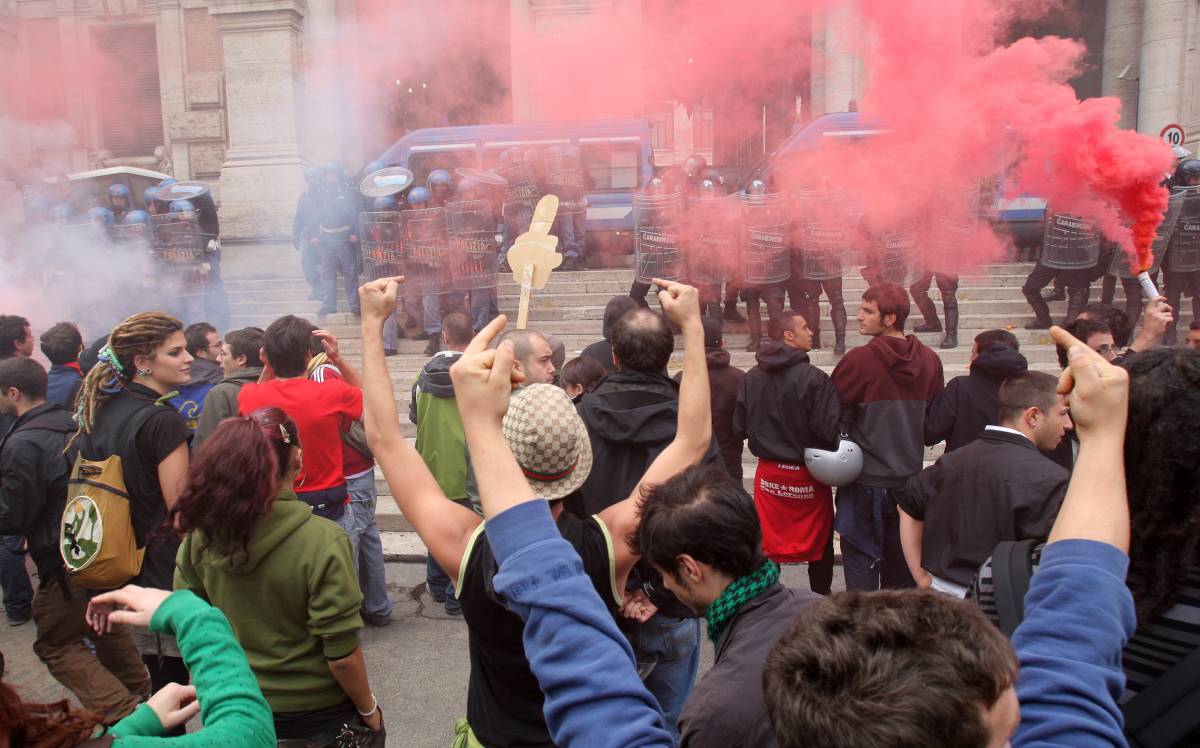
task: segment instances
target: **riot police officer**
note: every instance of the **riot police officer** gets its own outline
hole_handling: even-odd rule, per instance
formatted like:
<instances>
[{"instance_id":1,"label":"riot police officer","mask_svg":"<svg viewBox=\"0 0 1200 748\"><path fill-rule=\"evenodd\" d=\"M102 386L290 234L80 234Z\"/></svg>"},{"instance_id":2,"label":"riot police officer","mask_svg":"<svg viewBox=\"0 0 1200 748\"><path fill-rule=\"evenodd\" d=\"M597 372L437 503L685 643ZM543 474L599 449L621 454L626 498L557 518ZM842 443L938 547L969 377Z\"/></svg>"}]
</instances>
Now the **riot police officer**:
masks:
<instances>
[{"instance_id":1,"label":"riot police officer","mask_svg":"<svg viewBox=\"0 0 1200 748\"><path fill-rule=\"evenodd\" d=\"M431 171L428 176L426 185L430 195L429 201L430 207L444 207L452 195L454 189L453 178L448 170L439 168Z\"/></svg>"},{"instance_id":2,"label":"riot police officer","mask_svg":"<svg viewBox=\"0 0 1200 748\"><path fill-rule=\"evenodd\" d=\"M307 190L299 196L293 221L292 238L292 246L299 252L303 274L310 288L309 300L317 300L322 298L321 270L316 246L310 241L318 236L318 225L317 214L322 183L321 169L316 166L305 167L303 174Z\"/></svg>"},{"instance_id":3,"label":"riot police officer","mask_svg":"<svg viewBox=\"0 0 1200 748\"><path fill-rule=\"evenodd\" d=\"M322 188L318 200L316 235L310 240L310 244L318 249L320 258L322 303L317 315L322 316L337 312L337 275L341 273L350 312L355 315L359 313L356 236L356 226L358 215L358 199L346 189L346 182L341 163L331 160L322 167Z\"/></svg>"},{"instance_id":4,"label":"riot police officer","mask_svg":"<svg viewBox=\"0 0 1200 748\"><path fill-rule=\"evenodd\" d=\"M470 290L468 300L473 329L478 332L499 314L497 292L495 287L488 288L474 288ZM490 208L490 225L494 230L494 234L499 236L504 228L499 224L495 201L489 197L489 192L479 181L469 178L461 178L457 186L454 202L465 202L484 200L488 201Z\"/></svg>"},{"instance_id":5,"label":"riot police officer","mask_svg":"<svg viewBox=\"0 0 1200 748\"><path fill-rule=\"evenodd\" d=\"M150 215L157 215L164 212L164 206L156 199L160 188L156 185L152 185L144 190L142 194L143 202L146 212Z\"/></svg>"},{"instance_id":6,"label":"riot police officer","mask_svg":"<svg viewBox=\"0 0 1200 748\"><path fill-rule=\"evenodd\" d=\"M559 197L559 206L552 232L559 240L559 249L564 258L561 268L566 271L583 268L586 238L587 196L579 147L572 145L548 147L544 158L537 159L543 167L545 191Z\"/></svg>"},{"instance_id":7,"label":"riot police officer","mask_svg":"<svg viewBox=\"0 0 1200 748\"><path fill-rule=\"evenodd\" d=\"M1035 314L1035 319L1025 325L1026 329L1035 330L1049 329L1053 324L1048 305L1041 293L1042 289L1060 273L1068 289L1068 310L1063 325L1072 323L1087 304L1095 269L1099 262L1099 235L1091 224L1073 216L1052 212L1047 208L1046 216L1047 228L1039 260L1023 284L1022 292ZM1068 254L1073 264L1069 269L1055 268Z\"/></svg>"},{"instance_id":8,"label":"riot police officer","mask_svg":"<svg viewBox=\"0 0 1200 748\"><path fill-rule=\"evenodd\" d=\"M1170 307L1175 310L1166 338L1167 344L1174 344L1177 336L1176 326L1181 316L1181 304L1185 294L1192 297L1193 320L1200 319L1200 159L1188 159L1181 161L1172 180L1175 189L1184 193L1183 204L1163 264L1165 279L1165 293Z\"/></svg>"},{"instance_id":9,"label":"riot police officer","mask_svg":"<svg viewBox=\"0 0 1200 748\"><path fill-rule=\"evenodd\" d=\"M756 210L761 218L769 217L769 223L777 224L780 233L776 247L782 255L775 258L780 261L784 269L783 280L776 282L747 277L747 267L744 254L741 277L741 297L746 302L749 328L749 340L746 351L756 352L763 338L760 301L766 304L769 324L782 313L786 284L786 279L790 278L790 252L786 244L786 217L780 215L783 206L753 205L754 198L763 198L768 195L766 182L755 179L747 188L745 210ZM751 246L756 235L767 235L771 231L765 226L753 227L748 220L744 227L743 254Z\"/></svg>"},{"instance_id":10,"label":"riot police officer","mask_svg":"<svg viewBox=\"0 0 1200 748\"><path fill-rule=\"evenodd\" d=\"M851 236L847 216L845 225L838 225L838 216L807 216L802 213L799 217L793 236L800 246L792 246L792 275L787 285L791 309L804 317L813 333L813 348L820 348L821 293L824 292L830 307L830 317L834 331L834 354L839 355L845 354L845 339L848 315L845 306L843 288L844 258Z\"/></svg>"},{"instance_id":11,"label":"riot police officer","mask_svg":"<svg viewBox=\"0 0 1200 748\"><path fill-rule=\"evenodd\" d=\"M130 188L123 184L117 183L109 186L107 190L107 194L110 205L109 207L115 221L120 222L124 217L127 212L133 208Z\"/></svg>"}]
</instances>

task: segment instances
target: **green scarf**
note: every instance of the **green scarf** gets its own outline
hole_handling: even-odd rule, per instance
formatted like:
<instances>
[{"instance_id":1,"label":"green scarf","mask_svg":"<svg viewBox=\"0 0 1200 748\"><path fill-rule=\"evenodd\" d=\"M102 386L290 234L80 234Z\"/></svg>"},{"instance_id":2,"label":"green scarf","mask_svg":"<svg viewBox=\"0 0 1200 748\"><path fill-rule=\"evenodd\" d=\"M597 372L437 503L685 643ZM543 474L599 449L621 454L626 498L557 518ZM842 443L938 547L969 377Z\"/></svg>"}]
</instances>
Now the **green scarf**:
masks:
<instances>
[{"instance_id":1,"label":"green scarf","mask_svg":"<svg viewBox=\"0 0 1200 748\"><path fill-rule=\"evenodd\" d=\"M708 637L715 645L719 640L721 635L738 610L743 604L759 595L778 581L780 576L780 567L775 562L768 560L755 571L734 581L706 608L705 613L708 624Z\"/></svg>"}]
</instances>

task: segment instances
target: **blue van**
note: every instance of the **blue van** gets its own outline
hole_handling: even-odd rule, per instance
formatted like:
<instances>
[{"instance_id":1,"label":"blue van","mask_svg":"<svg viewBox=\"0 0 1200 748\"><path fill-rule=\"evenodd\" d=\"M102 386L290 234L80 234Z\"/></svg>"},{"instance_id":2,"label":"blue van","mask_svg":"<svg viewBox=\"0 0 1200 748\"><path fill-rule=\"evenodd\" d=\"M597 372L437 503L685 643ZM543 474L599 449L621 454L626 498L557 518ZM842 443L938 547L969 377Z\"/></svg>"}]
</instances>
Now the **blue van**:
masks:
<instances>
[{"instance_id":1,"label":"blue van","mask_svg":"<svg viewBox=\"0 0 1200 748\"><path fill-rule=\"evenodd\" d=\"M885 135L890 131L880 120L855 112L824 114L792 134L761 162L752 169L740 187L744 190L751 180L768 176L771 166L789 155L820 148L822 144L833 139L846 139L852 141ZM1045 200L1032 196L1020 196L1006 199L1002 197L1003 191L999 190L995 205L996 224L1008 233L1018 247L1040 247L1044 232Z\"/></svg>"},{"instance_id":2,"label":"blue van","mask_svg":"<svg viewBox=\"0 0 1200 748\"><path fill-rule=\"evenodd\" d=\"M598 253L625 254L632 252L634 221L631 196L644 188L654 173L651 132L648 120L635 118L564 123L535 123L459 126L419 129L405 135L377 159L387 166L403 166L413 171L416 184L423 184L431 170L442 168L453 172L456 167L491 169L496 165L502 152L510 148L574 144L579 148L588 191L588 253L595 260Z\"/></svg>"}]
</instances>

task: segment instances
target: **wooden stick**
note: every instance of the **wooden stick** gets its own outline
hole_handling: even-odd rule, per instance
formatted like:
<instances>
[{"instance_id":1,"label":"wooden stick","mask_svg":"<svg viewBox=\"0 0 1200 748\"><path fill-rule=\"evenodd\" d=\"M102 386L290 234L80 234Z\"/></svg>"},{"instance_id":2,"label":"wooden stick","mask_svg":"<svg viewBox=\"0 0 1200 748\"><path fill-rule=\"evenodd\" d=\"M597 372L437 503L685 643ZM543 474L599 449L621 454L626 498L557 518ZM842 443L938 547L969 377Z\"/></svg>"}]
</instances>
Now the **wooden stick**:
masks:
<instances>
[{"instance_id":1,"label":"wooden stick","mask_svg":"<svg viewBox=\"0 0 1200 748\"><path fill-rule=\"evenodd\" d=\"M527 329L529 312L530 307L532 283L534 268L533 264L527 264L524 268L523 279L522 277L518 314L516 328L522 330Z\"/></svg>"}]
</instances>

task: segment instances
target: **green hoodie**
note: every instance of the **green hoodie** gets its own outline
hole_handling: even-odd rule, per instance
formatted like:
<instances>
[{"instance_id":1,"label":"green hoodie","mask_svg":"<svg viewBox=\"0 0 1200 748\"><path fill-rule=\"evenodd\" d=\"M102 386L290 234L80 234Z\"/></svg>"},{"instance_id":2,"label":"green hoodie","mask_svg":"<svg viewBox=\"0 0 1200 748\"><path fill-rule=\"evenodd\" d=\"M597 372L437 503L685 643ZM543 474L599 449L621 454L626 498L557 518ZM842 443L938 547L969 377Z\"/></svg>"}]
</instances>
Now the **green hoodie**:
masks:
<instances>
[{"instance_id":1,"label":"green hoodie","mask_svg":"<svg viewBox=\"0 0 1200 748\"><path fill-rule=\"evenodd\" d=\"M205 396L201 413L193 440L193 449L198 448L203 441L209 437L223 419L238 416L237 399L243 384L258 382L263 370L261 366L236 371L209 390Z\"/></svg>"},{"instance_id":2,"label":"green hoodie","mask_svg":"<svg viewBox=\"0 0 1200 748\"><path fill-rule=\"evenodd\" d=\"M231 556L213 549L202 550L205 538L197 532L187 534L178 552L174 589L189 589L226 613L273 713L315 710L336 705L348 699L330 671L327 660L344 658L358 647L357 633L363 625L359 613L362 597L352 563L348 535L333 522L313 515L308 505L298 500L293 490L281 490L268 515L259 520L249 545L249 556L240 550Z\"/></svg>"},{"instance_id":3,"label":"green hoodie","mask_svg":"<svg viewBox=\"0 0 1200 748\"><path fill-rule=\"evenodd\" d=\"M448 369L463 355L454 351L443 351L436 355L424 366L412 388L409 418L417 427L415 449L421 455L446 497L455 500L467 498L467 467L465 438Z\"/></svg>"}]
</instances>

